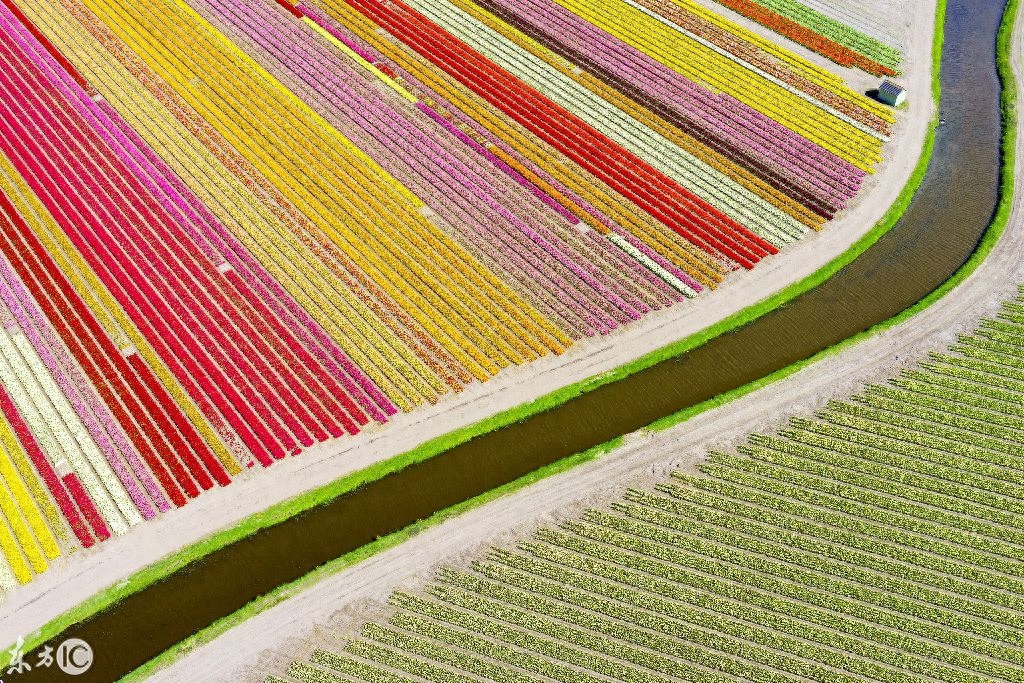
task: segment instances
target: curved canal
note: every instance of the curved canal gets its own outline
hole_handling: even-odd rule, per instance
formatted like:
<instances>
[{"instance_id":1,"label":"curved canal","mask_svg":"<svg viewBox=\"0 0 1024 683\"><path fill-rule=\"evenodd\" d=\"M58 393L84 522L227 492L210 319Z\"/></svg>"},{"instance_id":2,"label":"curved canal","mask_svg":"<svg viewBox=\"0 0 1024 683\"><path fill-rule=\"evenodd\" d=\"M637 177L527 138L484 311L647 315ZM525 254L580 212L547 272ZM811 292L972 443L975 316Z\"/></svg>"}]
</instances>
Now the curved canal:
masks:
<instances>
[{"instance_id":1,"label":"curved canal","mask_svg":"<svg viewBox=\"0 0 1024 683\"><path fill-rule=\"evenodd\" d=\"M941 123L928 172L909 209L888 234L828 281L748 325L682 355L585 394L547 412L480 437L222 549L64 632L51 642L74 636L87 640L96 652L94 665L79 681L115 681L185 638L242 607L255 598L369 542L560 459L585 450L769 374L869 328L911 306L947 280L971 255L989 224L998 201L1001 126L995 44L1003 8L1002 0L950 0L947 11L942 69ZM51 669L36 669L17 681L45 680Z\"/></svg>"}]
</instances>

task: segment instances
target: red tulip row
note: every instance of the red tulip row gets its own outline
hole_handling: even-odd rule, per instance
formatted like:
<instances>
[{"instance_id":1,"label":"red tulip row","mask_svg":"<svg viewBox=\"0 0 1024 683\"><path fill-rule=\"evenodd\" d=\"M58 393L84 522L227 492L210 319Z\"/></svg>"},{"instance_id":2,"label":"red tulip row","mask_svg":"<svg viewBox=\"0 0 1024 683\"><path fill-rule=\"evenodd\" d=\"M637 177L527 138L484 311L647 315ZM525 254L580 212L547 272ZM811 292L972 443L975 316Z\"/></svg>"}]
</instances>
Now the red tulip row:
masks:
<instances>
[{"instance_id":1,"label":"red tulip row","mask_svg":"<svg viewBox=\"0 0 1024 683\"><path fill-rule=\"evenodd\" d=\"M764 256L777 252L777 248L730 219L636 156L625 150L581 120L545 97L400 2L381 3L376 0L345 0L353 7L383 27L401 41L553 146L648 213L708 253L721 255L749 269Z\"/></svg>"},{"instance_id":2,"label":"red tulip row","mask_svg":"<svg viewBox=\"0 0 1024 683\"><path fill-rule=\"evenodd\" d=\"M50 254L4 195L0 192L0 249L14 267L30 292L140 453L170 499L177 506L185 505L186 498L199 495L199 486L175 455L190 456L208 448L154 375L137 354L125 358L56 264ZM200 469L200 480L209 488L209 480Z\"/></svg>"},{"instance_id":3,"label":"red tulip row","mask_svg":"<svg viewBox=\"0 0 1024 683\"><path fill-rule=\"evenodd\" d=\"M285 324L302 336L301 344L291 343L288 348L301 362L293 369L298 379L315 393L318 400L334 412L345 431L352 432L368 422L367 415L382 423L397 410L366 378L283 288L216 218L166 164L114 110L105 100L98 104L117 126L113 133L123 135L142 155L141 162L154 177L159 178L171 201L189 220L183 223L190 237L212 261L228 267L225 274L237 290L248 287L253 291L251 299L262 315L272 323L275 333L281 339L288 339ZM332 397L310 372L313 366L320 361L343 386L345 393ZM335 424L328 427L332 436L340 436L342 432ZM325 423L329 421L320 410L317 414Z\"/></svg>"},{"instance_id":4,"label":"red tulip row","mask_svg":"<svg viewBox=\"0 0 1024 683\"><path fill-rule=\"evenodd\" d=\"M83 515L97 537L101 541L109 540L110 534L102 517L77 476L73 471L64 476L62 480Z\"/></svg>"},{"instance_id":5,"label":"red tulip row","mask_svg":"<svg viewBox=\"0 0 1024 683\"><path fill-rule=\"evenodd\" d=\"M723 5L835 62L842 66L859 68L869 73L880 76L897 76L896 71L795 22L750 0L717 0Z\"/></svg>"},{"instance_id":6,"label":"red tulip row","mask_svg":"<svg viewBox=\"0 0 1024 683\"><path fill-rule=\"evenodd\" d=\"M582 44L576 44L566 35L560 35L547 26L530 21L530 15L514 13L495 0L477 0L480 5L574 64L582 67L638 104L650 110L698 142L714 150L730 161L744 168L825 219L831 219L844 204L846 197L832 198L793 171L787 170L764 154L716 132L699 119L665 104L625 76L605 67L588 53Z\"/></svg>"},{"instance_id":7,"label":"red tulip row","mask_svg":"<svg viewBox=\"0 0 1024 683\"><path fill-rule=\"evenodd\" d=\"M0 385L0 410L24 449L30 461L67 521L69 526L84 548L91 547L95 542L92 534L84 522L82 515L72 499L64 482L59 478L4 387Z\"/></svg>"},{"instance_id":8,"label":"red tulip row","mask_svg":"<svg viewBox=\"0 0 1024 683\"><path fill-rule=\"evenodd\" d=\"M43 94L46 88L30 89L18 76L32 74L32 69L26 63L4 69L4 85L21 96L0 106L6 111L3 120L5 152L107 286L119 299L177 377L196 394L191 375L183 372L176 355L171 353L169 344L175 344L184 352L188 346L171 334L162 318L151 303L152 287L130 263L133 257L124 252L123 237L108 233L93 211L108 219L107 225L130 224L134 221L124 210L130 203L119 199L101 169L96 167L99 158L94 151L102 146L94 144L91 150L80 144L77 149L70 149L59 141L66 140L72 144L89 139L78 121L69 121L66 113L55 100L45 104L37 99L36 93ZM209 487L209 477L197 467L196 479L203 488ZM198 344L192 342L197 356L214 345L204 340ZM43 136L32 136L26 127L30 121L45 132ZM208 381L206 389L219 398L219 390ZM69 124L69 128L60 127L61 136L51 127L55 124ZM219 477L223 476L222 468L216 464L212 469ZM183 338L190 339L190 332L180 327ZM33 113L40 118L38 123L32 122ZM54 162L60 158L64 167ZM200 395L196 402L206 402ZM12 58L4 53L3 60Z\"/></svg>"}]
</instances>

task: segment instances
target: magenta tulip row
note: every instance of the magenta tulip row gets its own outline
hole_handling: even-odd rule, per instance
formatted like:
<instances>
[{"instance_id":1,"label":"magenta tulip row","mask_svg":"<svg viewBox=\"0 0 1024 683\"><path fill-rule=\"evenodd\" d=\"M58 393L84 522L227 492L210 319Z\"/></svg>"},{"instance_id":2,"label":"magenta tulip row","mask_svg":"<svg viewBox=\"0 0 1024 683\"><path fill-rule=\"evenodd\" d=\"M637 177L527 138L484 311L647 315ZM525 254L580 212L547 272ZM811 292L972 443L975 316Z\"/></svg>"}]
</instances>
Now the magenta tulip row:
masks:
<instances>
[{"instance_id":1,"label":"magenta tulip row","mask_svg":"<svg viewBox=\"0 0 1024 683\"><path fill-rule=\"evenodd\" d=\"M610 218L606 214L534 163L520 154L500 138L493 134L470 116L456 107L452 107L447 113L453 121L445 127L471 131L476 138L486 140L488 144L515 158L531 172L605 227L619 235L662 268L696 292L703 291L703 286L672 262L633 235ZM364 44L343 32L317 8L300 3L298 8L307 16L370 62L378 65L383 61L380 55ZM391 65L389 69L397 72L405 87L420 94L423 102L434 101L444 101L442 97L408 73ZM642 277L649 282L650 272L643 269ZM602 242L595 234L589 239L595 243ZM635 262L627 266L635 274ZM673 299L677 296L673 289Z\"/></svg>"},{"instance_id":2,"label":"magenta tulip row","mask_svg":"<svg viewBox=\"0 0 1024 683\"><path fill-rule=\"evenodd\" d=\"M645 100L674 113L721 141L747 148L768 160L793 183L822 198L841 202L849 199L859 188L864 172L770 118L726 95L711 93L645 54L600 30L554 2L547 0L492 0L499 6L556 42L566 43L584 52L590 62L641 92Z\"/></svg>"}]
</instances>

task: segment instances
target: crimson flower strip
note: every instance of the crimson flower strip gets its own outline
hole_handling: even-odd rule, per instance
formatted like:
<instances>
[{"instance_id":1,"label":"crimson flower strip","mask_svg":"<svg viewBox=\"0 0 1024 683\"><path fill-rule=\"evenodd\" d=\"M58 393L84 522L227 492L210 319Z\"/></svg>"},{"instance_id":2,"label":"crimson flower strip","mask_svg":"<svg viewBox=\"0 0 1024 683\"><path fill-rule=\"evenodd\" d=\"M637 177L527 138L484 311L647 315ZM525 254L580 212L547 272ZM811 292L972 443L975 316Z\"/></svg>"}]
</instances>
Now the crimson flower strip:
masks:
<instances>
[{"instance_id":1,"label":"crimson flower strip","mask_svg":"<svg viewBox=\"0 0 1024 683\"><path fill-rule=\"evenodd\" d=\"M132 442L140 452L168 496L177 507L185 504L184 491L190 498L198 495L198 488L173 455L179 447L188 448L162 408L176 407L158 382L149 382L161 390L151 397L143 377L155 377L144 363L139 372L132 368L71 285L60 271L49 254L3 193L0 193L0 248L85 372Z\"/></svg>"},{"instance_id":2,"label":"crimson flower strip","mask_svg":"<svg viewBox=\"0 0 1024 683\"><path fill-rule=\"evenodd\" d=\"M96 506L82 485L77 475L72 472L65 475L62 480L83 515L87 521L98 539L102 541L109 539L110 534Z\"/></svg>"},{"instance_id":3,"label":"crimson flower strip","mask_svg":"<svg viewBox=\"0 0 1024 683\"><path fill-rule=\"evenodd\" d=\"M745 229L639 158L623 149L578 118L555 104L400 2L391 2L386 6L373 0L345 0L348 4L387 30L408 46L561 151L654 217L710 253L721 254L748 269L766 255L777 252L777 248Z\"/></svg>"},{"instance_id":4,"label":"crimson flower strip","mask_svg":"<svg viewBox=\"0 0 1024 683\"><path fill-rule=\"evenodd\" d=\"M100 240L88 228L104 229L93 213L93 208L111 222L129 222L114 200L100 195L101 189L94 180L98 169L82 170L82 163L91 165L96 161L85 154L80 158L66 149L41 150L40 145L60 145L48 125L30 124L35 130L47 133L33 136L21 121L26 111L13 111L9 109L1 125L5 128L6 153L60 224L150 342L208 416L217 414L207 400L207 395L228 417L229 421L256 456L269 464L272 449L279 458L285 453L246 402L242 400L230 379L216 385L206 377L204 369L216 370L207 353L219 346L211 340L188 344L181 340L193 338L197 327L186 328L175 318L164 321L168 308L120 245L122 240L111 237ZM68 193L65 188L74 187L75 181L89 192ZM18 101L34 104L33 89ZM236 406L249 419L244 423L231 409ZM51 160L51 155L67 163L63 168L57 167ZM13 77L17 73L9 66L5 73ZM64 173L78 173L72 182ZM235 399L229 404L224 396ZM57 114L56 109L46 113Z\"/></svg>"},{"instance_id":5,"label":"crimson flower strip","mask_svg":"<svg viewBox=\"0 0 1024 683\"><path fill-rule=\"evenodd\" d=\"M224 352L214 347L212 354L223 362L231 359L240 372L257 376L257 363L264 369L258 376L267 377L271 386L259 386L254 377L248 376L238 384L245 398L269 425L275 425L281 448L296 448L284 425L305 445L312 443L307 427L317 425L306 412L295 411L305 420L302 424L285 406L281 397L288 394L281 382L282 365L273 370L273 361L276 357L267 344L254 330L249 320L260 318L253 310L244 316L230 305L222 287L217 287L210 276L215 269L208 261L203 264L194 245L186 240L171 217L162 211L150 194L149 201L142 201L142 218L159 223L168 229L160 234L162 241L152 233L132 231L136 224L130 220L117 221L116 225L125 232L132 250L124 253L137 253L143 256L133 261L141 266L147 266L146 271L159 275L152 280L169 287L175 282L210 282L206 290L213 298L209 317L203 315L204 311L183 305L178 310L184 320L208 320L207 329L215 343L224 347ZM133 177L114 155L105 150L101 142L86 129L85 123L55 105L51 110L56 113L56 119L65 121L82 132L82 142L99 151L98 159L106 160L106 166L125 182L118 186L118 190L131 189L136 196L145 199L148 195L132 181ZM249 354L239 352L224 336L216 324L232 326L244 333L242 339L252 344ZM95 176L97 194L109 197L118 195L102 174ZM183 302L192 299L191 292L180 289L164 289L164 296L171 301ZM116 203L104 207L111 216L125 216ZM160 259L158 255L166 247L177 248L170 252L171 258ZM96 244L96 251L119 251L106 244ZM233 403L244 411L249 408L237 398ZM150 296L159 307L162 297L154 293ZM130 273L134 268L130 262L121 266ZM302 396L301 406L310 402L307 396ZM264 318L267 328L273 329L273 323ZM271 366L261 363L264 359L271 359ZM259 423L250 415L249 424ZM291 343L297 346L298 342L292 338ZM138 287L144 290L148 282ZM236 297L237 304L245 303Z\"/></svg>"},{"instance_id":6,"label":"crimson flower strip","mask_svg":"<svg viewBox=\"0 0 1024 683\"><path fill-rule=\"evenodd\" d=\"M53 497L71 529L83 547L91 547L96 541L71 497L63 481L59 478L23 419L6 389L0 386L0 411L11 427L43 482Z\"/></svg>"}]
</instances>

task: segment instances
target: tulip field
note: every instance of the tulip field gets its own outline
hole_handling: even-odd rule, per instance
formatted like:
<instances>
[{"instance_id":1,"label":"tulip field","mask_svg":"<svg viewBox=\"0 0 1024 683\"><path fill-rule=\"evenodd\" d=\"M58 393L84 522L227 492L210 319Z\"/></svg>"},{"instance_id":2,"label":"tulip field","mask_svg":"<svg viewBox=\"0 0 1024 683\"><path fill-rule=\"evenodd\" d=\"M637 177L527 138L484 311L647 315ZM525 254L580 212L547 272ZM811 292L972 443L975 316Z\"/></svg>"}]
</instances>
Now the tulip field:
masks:
<instances>
[{"instance_id":1,"label":"tulip field","mask_svg":"<svg viewBox=\"0 0 1024 683\"><path fill-rule=\"evenodd\" d=\"M0 0L0 442L0 590L29 582L60 556L89 548L184 505L207 491L319 444L385 426L394 416L445 400L514 366L604 343L606 335L713 290L784 248L844 212L880 161L896 120L893 111L853 90L829 70L688 0ZM950 382L968 381L978 369L958 364Z\"/></svg>"},{"instance_id":2,"label":"tulip field","mask_svg":"<svg viewBox=\"0 0 1024 683\"><path fill-rule=\"evenodd\" d=\"M540 528L513 547L496 547L463 566L442 568L426 586L397 590L385 606L363 608L363 614L386 615L342 634L321 626L303 647L311 656L267 677L268 683L299 682L442 680L672 681L949 681L983 683L1024 680L1024 513L1024 287L1019 297L944 352L933 354L886 383L871 385L845 401L831 401L811 418L794 418L776 434L754 434L734 453L711 453L696 475L678 473L647 488L628 488L619 500L553 527Z\"/></svg>"}]
</instances>

